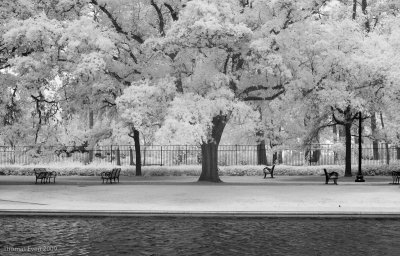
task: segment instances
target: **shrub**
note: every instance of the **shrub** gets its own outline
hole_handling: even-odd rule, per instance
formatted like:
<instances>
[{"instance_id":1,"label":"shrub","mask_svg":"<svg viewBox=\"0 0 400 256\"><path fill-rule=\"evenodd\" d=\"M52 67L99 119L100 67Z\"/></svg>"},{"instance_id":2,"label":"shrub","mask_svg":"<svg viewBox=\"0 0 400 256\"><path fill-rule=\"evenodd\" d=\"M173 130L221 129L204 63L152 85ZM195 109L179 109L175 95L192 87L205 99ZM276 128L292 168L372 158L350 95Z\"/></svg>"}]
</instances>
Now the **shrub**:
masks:
<instances>
[{"instance_id":1,"label":"shrub","mask_svg":"<svg viewBox=\"0 0 400 256\"><path fill-rule=\"evenodd\" d=\"M16 165L0 166L0 175L34 175L33 169L43 167L50 171L56 171L59 176L71 176L75 175L86 176L100 176L102 171L109 171L117 166L109 164L97 164L83 165L78 163L74 164L53 163L46 165ZM319 175L324 175L323 170L325 167L328 172L334 171L338 172L340 176L344 176L344 166L335 165L317 166L298 166L276 165L274 174L278 176L290 176ZM178 166L146 166L142 167L142 172L143 176L200 176L201 172L201 165L180 165ZM263 166L251 165L238 165L236 166L219 166L219 176L263 176ZM381 176L390 175L393 170L400 170L400 165L374 165L372 166L363 166L363 175L368 176ZM135 176L135 166L120 166L122 176ZM357 173L357 166L352 166L353 175Z\"/></svg>"}]
</instances>

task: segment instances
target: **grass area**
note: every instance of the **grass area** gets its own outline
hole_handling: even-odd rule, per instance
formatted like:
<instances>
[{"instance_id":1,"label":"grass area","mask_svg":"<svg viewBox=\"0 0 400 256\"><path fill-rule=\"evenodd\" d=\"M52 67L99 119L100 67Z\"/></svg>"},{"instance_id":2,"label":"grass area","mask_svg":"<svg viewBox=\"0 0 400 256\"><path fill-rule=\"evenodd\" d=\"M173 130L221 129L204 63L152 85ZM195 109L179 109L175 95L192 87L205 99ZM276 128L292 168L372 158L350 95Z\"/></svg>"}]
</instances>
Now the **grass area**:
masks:
<instances>
[{"instance_id":1,"label":"grass area","mask_svg":"<svg viewBox=\"0 0 400 256\"><path fill-rule=\"evenodd\" d=\"M44 165L12 165L0 166L0 175L33 175L33 168L43 167L51 171L55 171L62 176L72 176L76 175L85 176L100 176L101 172L110 170L117 166L109 164L97 164L84 165L77 163L52 163ZM344 165L307 166L299 166L277 165L275 168L274 175L281 176L288 176L323 175L323 169L326 168L329 172L334 171L338 172L340 176L344 176ZM201 165L180 165L178 166L146 166L142 167L142 176L199 176L201 172ZM263 166L249 165L239 165L235 166L220 166L220 176L259 176L263 175L262 170ZM384 176L391 175L391 171L400 170L400 165L367 165L362 167L363 175L370 176ZM120 166L121 170L121 175L126 176L135 176L135 166ZM352 166L353 173L357 173L357 166Z\"/></svg>"}]
</instances>

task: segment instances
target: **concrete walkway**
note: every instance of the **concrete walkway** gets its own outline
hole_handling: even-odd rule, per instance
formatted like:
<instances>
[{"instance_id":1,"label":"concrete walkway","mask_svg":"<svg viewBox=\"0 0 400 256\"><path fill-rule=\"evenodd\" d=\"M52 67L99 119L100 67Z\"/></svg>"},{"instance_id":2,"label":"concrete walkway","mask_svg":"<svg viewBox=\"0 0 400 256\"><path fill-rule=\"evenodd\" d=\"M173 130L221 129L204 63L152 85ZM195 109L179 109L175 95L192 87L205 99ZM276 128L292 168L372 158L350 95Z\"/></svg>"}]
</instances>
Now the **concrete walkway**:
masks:
<instances>
[{"instance_id":1,"label":"concrete walkway","mask_svg":"<svg viewBox=\"0 0 400 256\"><path fill-rule=\"evenodd\" d=\"M55 184L34 184L35 176L0 176L0 214L6 215L23 214L98 215L203 215L290 216L306 215L315 216L323 215L340 216L377 216L400 217L400 186L391 184L392 180L391 176L365 177L366 183L354 183L355 177L340 177L338 181L339 185L324 184L324 176L279 176L273 179L251 176L222 176L223 183L217 184L205 182L197 182L198 177L128 177L122 176L119 184L103 184L99 176L88 177L80 176L57 177Z\"/></svg>"}]
</instances>

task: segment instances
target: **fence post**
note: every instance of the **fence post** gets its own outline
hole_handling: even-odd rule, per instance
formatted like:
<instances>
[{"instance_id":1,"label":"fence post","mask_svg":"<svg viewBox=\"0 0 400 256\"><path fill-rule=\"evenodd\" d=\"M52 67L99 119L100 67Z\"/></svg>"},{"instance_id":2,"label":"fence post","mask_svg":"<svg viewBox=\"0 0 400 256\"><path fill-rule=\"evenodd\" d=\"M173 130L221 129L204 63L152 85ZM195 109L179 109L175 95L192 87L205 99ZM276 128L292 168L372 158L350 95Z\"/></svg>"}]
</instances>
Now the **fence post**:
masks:
<instances>
[{"instance_id":1,"label":"fence post","mask_svg":"<svg viewBox=\"0 0 400 256\"><path fill-rule=\"evenodd\" d=\"M185 165L187 165L187 158L188 152L187 143L185 146Z\"/></svg>"},{"instance_id":2,"label":"fence post","mask_svg":"<svg viewBox=\"0 0 400 256\"><path fill-rule=\"evenodd\" d=\"M163 164L163 156L162 145L160 146L161 158L161 162L160 166L164 165Z\"/></svg>"}]
</instances>

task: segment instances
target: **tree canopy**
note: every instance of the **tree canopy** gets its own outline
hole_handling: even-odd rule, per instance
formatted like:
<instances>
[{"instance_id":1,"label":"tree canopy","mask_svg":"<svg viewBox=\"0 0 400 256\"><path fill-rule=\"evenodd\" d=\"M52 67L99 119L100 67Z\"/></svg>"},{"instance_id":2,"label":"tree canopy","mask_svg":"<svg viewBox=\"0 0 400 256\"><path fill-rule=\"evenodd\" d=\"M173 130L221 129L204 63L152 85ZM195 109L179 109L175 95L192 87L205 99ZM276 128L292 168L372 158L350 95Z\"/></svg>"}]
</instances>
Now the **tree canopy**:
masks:
<instances>
[{"instance_id":1,"label":"tree canopy","mask_svg":"<svg viewBox=\"0 0 400 256\"><path fill-rule=\"evenodd\" d=\"M243 126L247 137L269 141L271 146L283 144L309 144L319 140L319 133L334 125L343 125L350 139L354 121L358 118L366 119L378 113L387 121L377 133L388 142L398 143L400 137L398 133L399 57L400 22L398 1L365 0L361 1L339 0L141 0L137 1L119 0L112 1L98 0L21 0L13 1L5 0L0 3L0 85L3 92L0 98L1 140L6 145L86 143L92 147L99 143L125 141L126 136L134 138L136 143L196 143L202 147L203 159L202 180L218 181L216 151L225 131L232 135Z\"/></svg>"}]
</instances>

